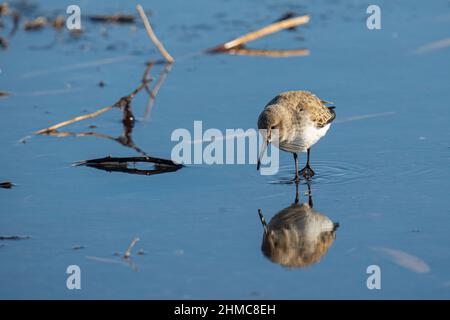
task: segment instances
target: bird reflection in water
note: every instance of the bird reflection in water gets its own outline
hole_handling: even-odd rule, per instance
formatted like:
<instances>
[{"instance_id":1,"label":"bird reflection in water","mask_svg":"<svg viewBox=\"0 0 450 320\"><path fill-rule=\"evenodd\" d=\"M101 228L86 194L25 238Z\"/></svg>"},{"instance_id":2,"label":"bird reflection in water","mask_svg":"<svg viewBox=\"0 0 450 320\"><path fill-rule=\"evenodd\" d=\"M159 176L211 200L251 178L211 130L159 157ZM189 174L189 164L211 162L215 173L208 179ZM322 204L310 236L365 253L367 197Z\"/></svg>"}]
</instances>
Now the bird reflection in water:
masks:
<instances>
[{"instance_id":1,"label":"bird reflection in water","mask_svg":"<svg viewBox=\"0 0 450 320\"><path fill-rule=\"evenodd\" d=\"M263 239L261 249L264 255L273 262L289 268L300 268L309 266L318 262L326 253L334 241L339 224L332 221L326 216L313 209L313 203L310 184L308 182L308 203L299 203L298 183L296 186L296 193L295 202L290 206L280 211L272 218L267 225L261 209L258 210L260 219L264 229Z\"/></svg>"}]
</instances>

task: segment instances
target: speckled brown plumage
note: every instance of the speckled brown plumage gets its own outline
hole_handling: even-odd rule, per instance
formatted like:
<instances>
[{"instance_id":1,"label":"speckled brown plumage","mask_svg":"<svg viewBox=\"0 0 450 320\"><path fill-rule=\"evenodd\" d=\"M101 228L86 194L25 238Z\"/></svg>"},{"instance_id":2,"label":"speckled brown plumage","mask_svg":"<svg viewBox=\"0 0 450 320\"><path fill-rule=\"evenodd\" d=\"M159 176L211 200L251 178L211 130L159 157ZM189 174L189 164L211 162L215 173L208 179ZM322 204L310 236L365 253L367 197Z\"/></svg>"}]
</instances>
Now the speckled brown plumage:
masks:
<instances>
[{"instance_id":1,"label":"speckled brown plumage","mask_svg":"<svg viewBox=\"0 0 450 320\"><path fill-rule=\"evenodd\" d=\"M293 153L296 165L296 176L295 180L299 181L297 153L302 152L308 152L307 164L302 171L302 175L308 179L314 175L314 173L309 164L310 148L322 138L327 132L336 116L334 111L334 107L327 106L328 102L319 98L312 93L307 91L287 91L278 95L269 102L261 113L258 119L258 128L263 129L262 133L266 135L266 143L272 142L282 150ZM277 133L276 139L272 135L272 131Z\"/></svg>"},{"instance_id":2,"label":"speckled brown plumage","mask_svg":"<svg viewBox=\"0 0 450 320\"><path fill-rule=\"evenodd\" d=\"M278 95L269 102L266 106L275 105L282 105L291 110L293 115L299 115L299 112L306 110L309 117L318 127L322 127L330 123L335 119L336 115L332 107L327 107L326 104L332 103L320 99L312 93L308 91L287 91Z\"/></svg>"}]
</instances>

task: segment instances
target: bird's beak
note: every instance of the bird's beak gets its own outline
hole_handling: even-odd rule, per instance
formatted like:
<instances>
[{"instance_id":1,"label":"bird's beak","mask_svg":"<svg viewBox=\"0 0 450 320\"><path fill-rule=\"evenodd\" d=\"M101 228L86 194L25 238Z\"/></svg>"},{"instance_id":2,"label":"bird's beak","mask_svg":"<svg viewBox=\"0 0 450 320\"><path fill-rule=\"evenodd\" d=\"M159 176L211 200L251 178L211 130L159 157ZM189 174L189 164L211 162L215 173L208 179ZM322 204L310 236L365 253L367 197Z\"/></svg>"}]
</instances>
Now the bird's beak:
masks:
<instances>
[{"instance_id":1,"label":"bird's beak","mask_svg":"<svg viewBox=\"0 0 450 320\"><path fill-rule=\"evenodd\" d=\"M260 168L261 162L261 160L267 147L270 142L271 136L270 131L269 131L266 137L265 141L261 147L261 150L258 158L257 165L257 170L261 169Z\"/></svg>"},{"instance_id":2,"label":"bird's beak","mask_svg":"<svg viewBox=\"0 0 450 320\"><path fill-rule=\"evenodd\" d=\"M267 234L268 232L268 226L266 221L264 217L261 209L258 209L258 211L259 217L264 229L264 233Z\"/></svg>"}]
</instances>

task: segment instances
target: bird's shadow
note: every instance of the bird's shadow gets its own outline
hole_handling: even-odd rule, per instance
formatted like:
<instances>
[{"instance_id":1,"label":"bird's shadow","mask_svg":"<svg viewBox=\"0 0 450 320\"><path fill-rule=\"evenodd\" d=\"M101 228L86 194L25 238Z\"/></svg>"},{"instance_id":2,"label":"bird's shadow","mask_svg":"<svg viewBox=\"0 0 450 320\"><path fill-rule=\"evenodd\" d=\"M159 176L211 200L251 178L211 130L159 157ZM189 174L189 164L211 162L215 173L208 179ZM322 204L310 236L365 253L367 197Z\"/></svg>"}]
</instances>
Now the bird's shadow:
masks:
<instances>
[{"instance_id":1,"label":"bird's shadow","mask_svg":"<svg viewBox=\"0 0 450 320\"><path fill-rule=\"evenodd\" d=\"M287 207L281 210L267 223L261 209L257 210L263 227L263 237L261 247L263 255L273 262L289 268L303 268L318 263L327 252L336 238L336 231L339 224L332 221L326 216L313 208L313 201L310 184L308 182L308 202L301 203L299 198L299 184L296 182L296 190L294 203Z\"/></svg>"}]
</instances>

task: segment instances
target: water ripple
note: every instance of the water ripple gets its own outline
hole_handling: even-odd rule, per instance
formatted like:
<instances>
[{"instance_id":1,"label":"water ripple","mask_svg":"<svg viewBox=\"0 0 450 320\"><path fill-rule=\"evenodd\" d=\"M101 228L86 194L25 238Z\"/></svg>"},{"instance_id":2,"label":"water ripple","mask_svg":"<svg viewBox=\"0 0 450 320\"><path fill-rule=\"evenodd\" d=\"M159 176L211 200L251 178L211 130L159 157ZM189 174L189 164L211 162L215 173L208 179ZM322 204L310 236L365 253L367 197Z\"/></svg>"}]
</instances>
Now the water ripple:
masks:
<instances>
[{"instance_id":1,"label":"water ripple","mask_svg":"<svg viewBox=\"0 0 450 320\"><path fill-rule=\"evenodd\" d=\"M335 161L325 160L323 161L314 161L312 167L316 174L312 179L312 184L320 183L321 184L344 184L353 182L357 180L366 179L370 177L372 173L372 171L364 167L353 163L342 161ZM295 174L294 163L292 163L280 166L279 172L275 176L271 176L269 183L276 184L289 184L294 182L292 180ZM303 178L302 183L306 181Z\"/></svg>"}]
</instances>

